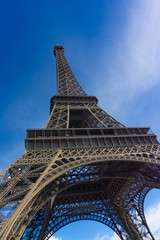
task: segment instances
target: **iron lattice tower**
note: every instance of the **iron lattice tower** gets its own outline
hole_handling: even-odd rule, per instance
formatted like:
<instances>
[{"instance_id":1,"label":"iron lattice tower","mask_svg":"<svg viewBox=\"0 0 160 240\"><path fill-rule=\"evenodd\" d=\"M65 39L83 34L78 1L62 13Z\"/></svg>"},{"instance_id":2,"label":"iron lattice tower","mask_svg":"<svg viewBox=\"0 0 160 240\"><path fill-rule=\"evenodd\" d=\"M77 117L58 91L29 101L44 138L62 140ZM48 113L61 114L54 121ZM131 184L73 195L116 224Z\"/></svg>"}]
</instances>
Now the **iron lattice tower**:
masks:
<instances>
[{"instance_id":1,"label":"iron lattice tower","mask_svg":"<svg viewBox=\"0 0 160 240\"><path fill-rule=\"evenodd\" d=\"M115 231L120 238L124 240L131 239L131 240L154 239L148 227L144 214L143 205L146 194L153 188L160 188L160 151L159 144L155 135L150 133L148 127L132 128L127 128L103 110L97 105L98 99L93 96L88 96L79 83L73 73L64 55L64 48L61 46L54 46L54 55L56 56L57 74L57 95L51 98L50 105L50 116L44 129L37 129L27 130L27 136L25 140L25 144L26 150L24 154L0 174L0 240L31 239L38 240L47 239L62 227L72 222L82 220L94 220L105 224Z\"/></svg>"}]
</instances>

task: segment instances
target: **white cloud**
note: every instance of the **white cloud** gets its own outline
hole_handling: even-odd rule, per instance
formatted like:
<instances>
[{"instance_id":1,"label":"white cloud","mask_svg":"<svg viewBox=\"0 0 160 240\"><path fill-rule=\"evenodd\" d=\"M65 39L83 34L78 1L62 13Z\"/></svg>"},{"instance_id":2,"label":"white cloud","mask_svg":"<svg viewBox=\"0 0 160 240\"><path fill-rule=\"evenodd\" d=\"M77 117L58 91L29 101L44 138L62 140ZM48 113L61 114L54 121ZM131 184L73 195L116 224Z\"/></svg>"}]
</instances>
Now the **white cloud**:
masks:
<instances>
[{"instance_id":1,"label":"white cloud","mask_svg":"<svg viewBox=\"0 0 160 240\"><path fill-rule=\"evenodd\" d=\"M57 238L53 236L48 240L62 240L62 238Z\"/></svg>"},{"instance_id":2,"label":"white cloud","mask_svg":"<svg viewBox=\"0 0 160 240\"><path fill-rule=\"evenodd\" d=\"M96 234L98 235L95 237L95 240L108 240L109 237L108 234L106 234L102 236L100 234Z\"/></svg>"},{"instance_id":3,"label":"white cloud","mask_svg":"<svg viewBox=\"0 0 160 240\"><path fill-rule=\"evenodd\" d=\"M104 96L110 100L111 99L113 112L118 108L123 106L127 101L135 98L135 96L142 94L150 90L157 85L160 84L160 70L160 23L160 0L142 0L140 1L135 1L131 6L127 19L126 29L123 35L117 36L118 40L114 50L112 48L111 51L114 51L113 59L110 62L106 60L108 56L108 48L106 51L103 47L102 57L103 59L101 65L103 65L103 71L97 82L97 86L96 92L99 88L99 97Z\"/></svg>"},{"instance_id":4,"label":"white cloud","mask_svg":"<svg viewBox=\"0 0 160 240\"><path fill-rule=\"evenodd\" d=\"M111 236L109 240L120 240L120 239L117 235L115 232L112 237Z\"/></svg>"},{"instance_id":5,"label":"white cloud","mask_svg":"<svg viewBox=\"0 0 160 240\"><path fill-rule=\"evenodd\" d=\"M97 237L96 235L95 240L120 240L120 239L116 234L115 232L113 235L114 236L110 236L107 234L103 235L97 234Z\"/></svg>"},{"instance_id":6,"label":"white cloud","mask_svg":"<svg viewBox=\"0 0 160 240\"><path fill-rule=\"evenodd\" d=\"M126 41L127 53L128 57L125 63L125 71L131 81L130 86L134 94L139 91L142 91L150 88L154 85L158 83L159 70L160 64L159 66L160 55L159 57L160 49L160 24L159 26L160 18L160 0L143 0L138 2L135 8L131 13L130 20L126 37ZM125 80L128 81L128 79Z\"/></svg>"},{"instance_id":7,"label":"white cloud","mask_svg":"<svg viewBox=\"0 0 160 240\"><path fill-rule=\"evenodd\" d=\"M146 219L150 229L153 234L155 238L156 239L160 238L160 202L157 203L159 204L152 206L150 206L146 211Z\"/></svg>"}]
</instances>

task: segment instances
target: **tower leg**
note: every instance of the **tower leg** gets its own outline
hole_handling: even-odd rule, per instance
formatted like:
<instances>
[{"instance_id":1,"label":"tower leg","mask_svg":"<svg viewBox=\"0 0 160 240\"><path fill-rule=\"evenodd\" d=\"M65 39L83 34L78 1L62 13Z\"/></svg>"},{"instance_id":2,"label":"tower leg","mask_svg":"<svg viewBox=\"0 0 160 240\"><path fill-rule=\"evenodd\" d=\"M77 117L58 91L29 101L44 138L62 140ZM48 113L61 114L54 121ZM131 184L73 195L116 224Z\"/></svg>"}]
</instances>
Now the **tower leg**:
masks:
<instances>
[{"instance_id":1,"label":"tower leg","mask_svg":"<svg viewBox=\"0 0 160 240\"><path fill-rule=\"evenodd\" d=\"M128 189L127 189L123 192L122 197L120 200L121 204L119 204L120 208L119 209L121 213L121 220L122 218L125 226L125 229L128 234L132 240L142 240L147 239L154 240L154 238L148 226L144 215L144 211L143 207L144 199L146 195L150 189L149 187L144 187L143 184L143 180L142 182L141 180L142 184L137 184L137 179L134 180L132 179L131 183L127 185L129 185Z\"/></svg>"},{"instance_id":2,"label":"tower leg","mask_svg":"<svg viewBox=\"0 0 160 240\"><path fill-rule=\"evenodd\" d=\"M55 198L54 196L48 203L47 206L47 212L42 228L40 234L38 238L38 240L44 239L45 233L46 230L49 222L50 214L51 216L51 211Z\"/></svg>"}]
</instances>

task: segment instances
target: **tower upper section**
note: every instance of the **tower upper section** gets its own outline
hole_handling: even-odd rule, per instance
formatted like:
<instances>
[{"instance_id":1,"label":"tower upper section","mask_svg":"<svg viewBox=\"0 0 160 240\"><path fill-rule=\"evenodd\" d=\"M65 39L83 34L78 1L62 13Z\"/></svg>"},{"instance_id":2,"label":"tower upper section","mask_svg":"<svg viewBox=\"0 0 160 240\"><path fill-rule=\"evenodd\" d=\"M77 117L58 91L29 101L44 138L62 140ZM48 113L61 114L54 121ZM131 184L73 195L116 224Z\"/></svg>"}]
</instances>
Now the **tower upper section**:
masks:
<instances>
[{"instance_id":1,"label":"tower upper section","mask_svg":"<svg viewBox=\"0 0 160 240\"><path fill-rule=\"evenodd\" d=\"M74 74L73 73L71 68L64 54L64 50L63 46L59 46L57 44L54 48L54 55L56 58L56 62L57 80L57 95L66 96L87 96L86 92L83 89L77 80Z\"/></svg>"}]
</instances>

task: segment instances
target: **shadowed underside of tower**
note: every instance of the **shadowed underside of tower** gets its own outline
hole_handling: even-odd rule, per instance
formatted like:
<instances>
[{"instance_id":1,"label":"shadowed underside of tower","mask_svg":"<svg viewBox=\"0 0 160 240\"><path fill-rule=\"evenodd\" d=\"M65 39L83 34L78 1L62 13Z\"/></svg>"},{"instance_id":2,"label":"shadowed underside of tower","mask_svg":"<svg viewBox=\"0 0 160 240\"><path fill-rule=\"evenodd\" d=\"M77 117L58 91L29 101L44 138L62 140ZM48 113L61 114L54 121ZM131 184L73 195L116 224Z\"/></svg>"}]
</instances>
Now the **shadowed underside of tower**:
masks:
<instances>
[{"instance_id":1,"label":"shadowed underside of tower","mask_svg":"<svg viewBox=\"0 0 160 240\"><path fill-rule=\"evenodd\" d=\"M96 97L87 95L77 80L64 54L64 48L61 46L54 46L54 54L56 58L57 80L57 95L53 96L50 101L50 116L44 128L38 129L27 130L27 135L25 141L26 150L24 154L0 174L0 239L5 240L31 239L38 240L47 239L62 227L70 223L81 220L93 220L103 223L112 229L123 240L139 240L154 239L148 227L144 214L143 204L146 194L153 188L160 188L160 153L159 144L155 135L150 132L148 127L140 127L128 128L111 116L97 105L98 101Z\"/></svg>"}]
</instances>

